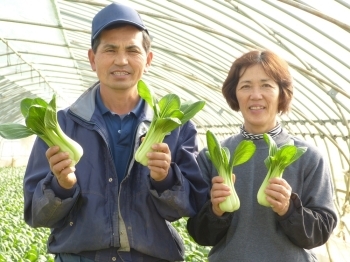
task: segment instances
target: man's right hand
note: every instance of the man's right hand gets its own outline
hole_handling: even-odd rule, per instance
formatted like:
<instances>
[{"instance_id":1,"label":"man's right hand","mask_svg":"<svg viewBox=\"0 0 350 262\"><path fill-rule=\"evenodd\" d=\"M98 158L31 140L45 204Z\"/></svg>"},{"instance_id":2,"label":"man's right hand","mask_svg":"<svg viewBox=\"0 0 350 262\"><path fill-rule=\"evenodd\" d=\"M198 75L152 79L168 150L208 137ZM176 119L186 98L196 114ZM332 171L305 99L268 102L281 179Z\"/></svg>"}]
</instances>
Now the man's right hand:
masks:
<instances>
[{"instance_id":1,"label":"man's right hand","mask_svg":"<svg viewBox=\"0 0 350 262\"><path fill-rule=\"evenodd\" d=\"M46 156L47 158L52 172L57 179L58 182L61 187L67 189L71 189L77 182L76 176L74 172L75 172L75 168L74 166L70 166L72 162L73 161L69 158L69 154L66 152L59 152L59 148L58 146L54 146L49 148L46 152Z\"/></svg>"}]
</instances>

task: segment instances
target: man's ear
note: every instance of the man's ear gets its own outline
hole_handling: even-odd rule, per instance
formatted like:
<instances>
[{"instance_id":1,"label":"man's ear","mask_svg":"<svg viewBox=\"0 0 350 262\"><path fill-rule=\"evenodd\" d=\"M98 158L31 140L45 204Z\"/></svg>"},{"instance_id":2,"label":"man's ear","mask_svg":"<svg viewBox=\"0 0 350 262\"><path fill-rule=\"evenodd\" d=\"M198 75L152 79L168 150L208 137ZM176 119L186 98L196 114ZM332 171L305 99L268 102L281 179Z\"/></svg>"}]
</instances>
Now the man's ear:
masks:
<instances>
[{"instance_id":1,"label":"man's ear","mask_svg":"<svg viewBox=\"0 0 350 262\"><path fill-rule=\"evenodd\" d=\"M147 56L146 67L145 65L144 73L146 73L151 65L151 64L153 57L153 52L150 51Z\"/></svg>"},{"instance_id":2,"label":"man's ear","mask_svg":"<svg viewBox=\"0 0 350 262\"><path fill-rule=\"evenodd\" d=\"M91 67L93 71L96 71L95 60L94 62L95 58L95 55L92 49L89 49L88 52L88 56Z\"/></svg>"}]
</instances>

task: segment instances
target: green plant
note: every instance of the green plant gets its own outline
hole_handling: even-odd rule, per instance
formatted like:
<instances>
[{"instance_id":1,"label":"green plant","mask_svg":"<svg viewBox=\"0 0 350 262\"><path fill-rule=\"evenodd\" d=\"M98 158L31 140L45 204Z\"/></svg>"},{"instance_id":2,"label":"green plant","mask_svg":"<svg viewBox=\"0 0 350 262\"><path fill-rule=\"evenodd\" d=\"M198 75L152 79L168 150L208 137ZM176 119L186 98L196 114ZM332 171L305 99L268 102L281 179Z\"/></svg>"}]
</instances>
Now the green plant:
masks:
<instances>
[{"instance_id":1,"label":"green plant","mask_svg":"<svg viewBox=\"0 0 350 262\"><path fill-rule=\"evenodd\" d=\"M0 234L0 262L45 262L43 261L53 262L54 260L53 256L46 253L46 243L49 233L49 229L45 228L41 228L33 229L26 224L23 219L23 198L22 187L24 168L0 168Z\"/></svg>"},{"instance_id":2,"label":"green plant","mask_svg":"<svg viewBox=\"0 0 350 262\"><path fill-rule=\"evenodd\" d=\"M281 178L286 167L288 166L298 159L307 151L307 147L298 147L294 146L293 140L291 140L287 143L278 148L276 143L271 137L271 136L264 132L263 137L265 141L269 147L269 156L265 159L264 163L268 170L267 174L258 192L257 197L258 203L263 206L270 207L270 203L266 200L266 196L265 192L264 192L271 178L277 177Z\"/></svg>"},{"instance_id":3,"label":"green plant","mask_svg":"<svg viewBox=\"0 0 350 262\"><path fill-rule=\"evenodd\" d=\"M220 143L212 132L209 129L206 133L207 145L208 151L206 151L206 155L212 162L218 172L219 176L224 179L224 184L228 186L231 190L231 195L226 198L223 202L219 204L220 209L224 212L232 212L239 209L240 205L240 201L235 189L232 177L233 167L242 164L247 161L252 157L255 152L256 148L255 144L249 140L244 140L239 143L235 150L233 155L231 156L229 149L226 147L221 147Z\"/></svg>"},{"instance_id":4,"label":"green plant","mask_svg":"<svg viewBox=\"0 0 350 262\"><path fill-rule=\"evenodd\" d=\"M187 228L186 230L187 219L189 218L182 218L174 222L172 222L172 224L175 228L182 238L185 246L185 261L196 262L204 262L208 261L207 258L208 254L211 249L211 247L198 245L191 237L188 233Z\"/></svg>"},{"instance_id":5,"label":"green plant","mask_svg":"<svg viewBox=\"0 0 350 262\"><path fill-rule=\"evenodd\" d=\"M204 107L206 101L201 101L193 102L187 101L183 103L180 102L180 98L175 94L167 94L158 101L152 93L151 88L150 90L144 81L139 80L137 88L139 94L149 105L154 110L154 115L150 125L150 127L143 141L137 150L135 156L136 161L147 167L148 158L145 155L152 150L151 148L154 143L161 143L163 140L166 134L185 123Z\"/></svg>"},{"instance_id":6,"label":"green plant","mask_svg":"<svg viewBox=\"0 0 350 262\"><path fill-rule=\"evenodd\" d=\"M30 99L32 98L26 98L22 100L20 106L21 112L25 119L25 125L14 123L10 123L0 124L0 135L6 139L18 139L27 137L36 134L50 147L56 145L60 147L60 151L64 152L68 152L72 161L71 165L74 166L80 159L83 153L83 149L80 145L65 134L61 129L57 120L56 98L55 93L49 103L40 98Z\"/></svg>"}]
</instances>

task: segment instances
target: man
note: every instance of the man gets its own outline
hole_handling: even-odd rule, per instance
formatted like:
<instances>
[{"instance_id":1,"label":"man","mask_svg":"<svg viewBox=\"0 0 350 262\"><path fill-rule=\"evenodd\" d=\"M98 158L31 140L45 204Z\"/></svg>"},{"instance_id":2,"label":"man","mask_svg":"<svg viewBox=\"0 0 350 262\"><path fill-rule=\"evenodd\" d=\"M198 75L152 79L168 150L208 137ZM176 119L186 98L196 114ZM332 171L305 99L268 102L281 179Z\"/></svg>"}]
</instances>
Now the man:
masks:
<instances>
[{"instance_id":1,"label":"man","mask_svg":"<svg viewBox=\"0 0 350 262\"><path fill-rule=\"evenodd\" d=\"M152 119L152 111L138 94L137 83L150 66L153 56L150 50L150 38L147 30L138 13L128 6L112 3L97 13L92 22L91 48L88 53L92 69L96 71L99 81L82 94L72 106L58 113L58 120L64 132L83 147L84 154L76 166L70 166L72 162L67 153L59 151L59 146L48 148L39 137L34 144L24 178L25 220L32 227L51 227L51 234L48 240L48 252L55 254L55 261L71 262L76 261L139 261L146 262L183 260L184 250L182 240L170 223L182 217L193 217L204 203L207 190L207 186L202 177L196 161L197 150L196 129L190 121L166 136L163 143L153 145L153 152L148 155L148 166L144 166L135 161L134 154Z\"/></svg>"}]
</instances>

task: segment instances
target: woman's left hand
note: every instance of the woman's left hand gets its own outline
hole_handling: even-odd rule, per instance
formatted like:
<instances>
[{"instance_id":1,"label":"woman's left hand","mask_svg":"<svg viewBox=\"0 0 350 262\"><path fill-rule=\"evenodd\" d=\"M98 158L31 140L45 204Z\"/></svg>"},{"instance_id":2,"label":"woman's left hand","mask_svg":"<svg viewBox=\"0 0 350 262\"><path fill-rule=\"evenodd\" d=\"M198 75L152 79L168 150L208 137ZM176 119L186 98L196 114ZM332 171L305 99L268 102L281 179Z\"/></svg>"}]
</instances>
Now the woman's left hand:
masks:
<instances>
[{"instance_id":1,"label":"woman's left hand","mask_svg":"<svg viewBox=\"0 0 350 262\"><path fill-rule=\"evenodd\" d=\"M285 179L281 178L273 178L269 180L269 185L266 187L265 192L267 201L270 203L273 210L275 212L279 215L282 216L287 213L288 209L289 209L291 193L292 193L292 189Z\"/></svg>"}]
</instances>

